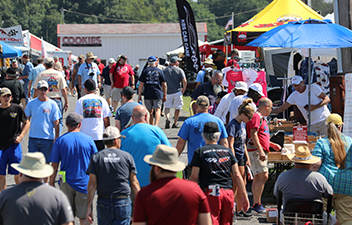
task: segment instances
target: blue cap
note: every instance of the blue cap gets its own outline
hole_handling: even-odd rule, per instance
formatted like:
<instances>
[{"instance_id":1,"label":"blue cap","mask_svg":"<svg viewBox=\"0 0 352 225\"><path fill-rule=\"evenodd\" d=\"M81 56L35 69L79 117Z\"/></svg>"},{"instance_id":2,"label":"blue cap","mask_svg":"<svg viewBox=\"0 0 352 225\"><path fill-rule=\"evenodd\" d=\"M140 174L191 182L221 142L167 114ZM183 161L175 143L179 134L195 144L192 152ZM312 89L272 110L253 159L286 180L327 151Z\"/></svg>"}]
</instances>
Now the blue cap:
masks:
<instances>
[{"instance_id":1,"label":"blue cap","mask_svg":"<svg viewBox=\"0 0 352 225\"><path fill-rule=\"evenodd\" d=\"M157 61L156 57L155 56L151 56L148 58L148 62L153 62Z\"/></svg>"}]
</instances>

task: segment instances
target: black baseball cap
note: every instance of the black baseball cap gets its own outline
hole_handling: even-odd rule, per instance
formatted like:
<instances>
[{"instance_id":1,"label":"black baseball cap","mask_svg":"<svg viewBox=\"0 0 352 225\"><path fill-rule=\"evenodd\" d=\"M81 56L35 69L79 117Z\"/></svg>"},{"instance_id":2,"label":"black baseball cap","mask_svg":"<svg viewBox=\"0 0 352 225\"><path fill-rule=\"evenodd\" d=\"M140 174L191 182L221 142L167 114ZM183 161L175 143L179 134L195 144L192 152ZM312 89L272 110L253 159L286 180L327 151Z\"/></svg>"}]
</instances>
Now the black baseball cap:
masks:
<instances>
[{"instance_id":1,"label":"black baseball cap","mask_svg":"<svg viewBox=\"0 0 352 225\"><path fill-rule=\"evenodd\" d=\"M133 88L129 86L126 86L122 89L121 94L127 97L129 97L133 96L134 92Z\"/></svg>"},{"instance_id":2,"label":"black baseball cap","mask_svg":"<svg viewBox=\"0 0 352 225\"><path fill-rule=\"evenodd\" d=\"M217 123L213 122L207 122L204 126L203 133L214 133L219 132L219 129Z\"/></svg>"},{"instance_id":3,"label":"black baseball cap","mask_svg":"<svg viewBox=\"0 0 352 225\"><path fill-rule=\"evenodd\" d=\"M94 80L90 78L89 79L85 81L84 86L87 90L88 91L94 91L96 89L96 85Z\"/></svg>"}]
</instances>

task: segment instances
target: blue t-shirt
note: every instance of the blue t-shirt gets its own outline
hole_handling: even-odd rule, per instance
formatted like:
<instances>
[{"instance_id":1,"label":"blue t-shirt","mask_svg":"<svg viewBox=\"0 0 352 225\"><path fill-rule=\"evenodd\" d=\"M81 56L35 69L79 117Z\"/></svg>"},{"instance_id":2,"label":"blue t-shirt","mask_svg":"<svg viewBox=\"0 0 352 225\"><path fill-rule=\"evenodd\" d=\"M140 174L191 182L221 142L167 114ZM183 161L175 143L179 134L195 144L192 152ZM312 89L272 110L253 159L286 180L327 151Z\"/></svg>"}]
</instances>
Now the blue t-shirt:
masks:
<instances>
[{"instance_id":1,"label":"blue t-shirt","mask_svg":"<svg viewBox=\"0 0 352 225\"><path fill-rule=\"evenodd\" d=\"M156 67L146 67L148 68L144 69L139 79L139 81L144 83L144 99L162 99L163 95L161 87L161 84L166 81L163 71Z\"/></svg>"},{"instance_id":2,"label":"blue t-shirt","mask_svg":"<svg viewBox=\"0 0 352 225\"><path fill-rule=\"evenodd\" d=\"M203 95L205 95L209 100L211 105L215 103L215 94L213 90L213 87L210 80L209 82L207 82L198 86L193 93L192 92L191 98L196 100L198 96Z\"/></svg>"},{"instance_id":3,"label":"blue t-shirt","mask_svg":"<svg viewBox=\"0 0 352 225\"><path fill-rule=\"evenodd\" d=\"M219 130L221 134L220 139L226 138L228 137L225 126L224 126L223 122L219 118L212 115L208 113L199 113L187 119L186 119L179 131L178 136L187 141L188 155L188 163L190 164L193 157L193 155L196 149L201 147L205 145L205 142L202 136L203 129L205 124L208 122L214 122L218 124Z\"/></svg>"},{"instance_id":4,"label":"blue t-shirt","mask_svg":"<svg viewBox=\"0 0 352 225\"><path fill-rule=\"evenodd\" d=\"M54 121L58 120L62 118L59 108L56 102L50 99L44 102L37 98L29 102L25 110L26 115L31 118L30 132L29 137L36 138L53 140L55 138Z\"/></svg>"},{"instance_id":5,"label":"blue t-shirt","mask_svg":"<svg viewBox=\"0 0 352 225\"><path fill-rule=\"evenodd\" d=\"M117 109L116 113L115 120L120 120L121 130L123 130L129 121L132 115L133 108L139 105L137 102L130 102L126 103L119 108Z\"/></svg>"},{"instance_id":6,"label":"blue t-shirt","mask_svg":"<svg viewBox=\"0 0 352 225\"><path fill-rule=\"evenodd\" d=\"M205 71L204 70L200 70L197 75L196 80L196 82L200 82L202 85L204 83L204 79Z\"/></svg>"},{"instance_id":7,"label":"blue t-shirt","mask_svg":"<svg viewBox=\"0 0 352 225\"><path fill-rule=\"evenodd\" d=\"M100 75L100 71L96 63L92 62L93 63L89 64L86 62L84 64L83 62L79 68L77 75L81 76L81 83L83 88L84 86L85 81L89 79L90 78L94 80L96 84L98 87L97 76ZM93 76L88 75L91 73L95 73L94 74Z\"/></svg>"},{"instance_id":8,"label":"blue t-shirt","mask_svg":"<svg viewBox=\"0 0 352 225\"><path fill-rule=\"evenodd\" d=\"M240 124L236 119L232 119L226 128L228 135L233 137L234 138L234 142L233 147L235 152L235 156L237 160L239 160L243 159L244 155L246 139L246 124L242 122Z\"/></svg>"},{"instance_id":9,"label":"blue t-shirt","mask_svg":"<svg viewBox=\"0 0 352 225\"><path fill-rule=\"evenodd\" d=\"M33 81L34 82L36 78L39 73L45 70L45 68L43 64L40 64L36 66L30 73L28 79Z\"/></svg>"},{"instance_id":10,"label":"blue t-shirt","mask_svg":"<svg viewBox=\"0 0 352 225\"><path fill-rule=\"evenodd\" d=\"M29 76L31 72L34 68L33 64L29 61L25 64L25 67L22 73L22 76L27 76L27 75ZM22 80L27 84L28 84L29 80L30 79L26 78Z\"/></svg>"},{"instance_id":11,"label":"blue t-shirt","mask_svg":"<svg viewBox=\"0 0 352 225\"><path fill-rule=\"evenodd\" d=\"M122 138L121 149L131 154L135 161L136 166L138 173L137 178L142 188L150 183L149 178L149 174L151 167L142 159L147 155L152 155L157 145L162 144L166 145L171 146L171 145L165 134L159 127L144 123L138 123L124 130L123 130L121 134L126 136L126 138Z\"/></svg>"},{"instance_id":12,"label":"blue t-shirt","mask_svg":"<svg viewBox=\"0 0 352 225\"><path fill-rule=\"evenodd\" d=\"M93 139L89 136L80 132L68 132L58 138L57 139L54 144L52 150L49 160L51 162L60 163L61 161L60 171L66 171L66 182L74 189L79 192L87 194L87 188L89 177L86 173L90 160L91 156L96 153L97 153L97 149Z\"/></svg>"}]
</instances>

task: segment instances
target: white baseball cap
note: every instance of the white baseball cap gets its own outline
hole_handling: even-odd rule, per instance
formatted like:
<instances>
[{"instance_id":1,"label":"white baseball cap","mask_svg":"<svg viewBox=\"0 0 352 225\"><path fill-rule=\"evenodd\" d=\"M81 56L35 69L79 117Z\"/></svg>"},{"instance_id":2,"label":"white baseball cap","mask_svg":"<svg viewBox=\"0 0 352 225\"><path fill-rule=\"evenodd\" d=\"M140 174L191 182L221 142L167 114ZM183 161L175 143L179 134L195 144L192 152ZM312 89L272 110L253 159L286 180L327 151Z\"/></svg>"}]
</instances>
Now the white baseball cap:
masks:
<instances>
[{"instance_id":1,"label":"white baseball cap","mask_svg":"<svg viewBox=\"0 0 352 225\"><path fill-rule=\"evenodd\" d=\"M257 92L262 96L264 96L262 86L258 83L254 83L250 85L249 88Z\"/></svg>"},{"instance_id":2,"label":"white baseball cap","mask_svg":"<svg viewBox=\"0 0 352 225\"><path fill-rule=\"evenodd\" d=\"M299 85L303 80L304 79L300 76L294 76L291 81L292 81L292 84L297 85Z\"/></svg>"},{"instance_id":3,"label":"white baseball cap","mask_svg":"<svg viewBox=\"0 0 352 225\"><path fill-rule=\"evenodd\" d=\"M239 82L236 82L234 89L246 91L244 92L248 92L248 87L247 83L246 83L242 81L237 81Z\"/></svg>"},{"instance_id":4,"label":"white baseball cap","mask_svg":"<svg viewBox=\"0 0 352 225\"><path fill-rule=\"evenodd\" d=\"M115 58L109 58L109 63L115 63L117 62L113 59Z\"/></svg>"}]
</instances>

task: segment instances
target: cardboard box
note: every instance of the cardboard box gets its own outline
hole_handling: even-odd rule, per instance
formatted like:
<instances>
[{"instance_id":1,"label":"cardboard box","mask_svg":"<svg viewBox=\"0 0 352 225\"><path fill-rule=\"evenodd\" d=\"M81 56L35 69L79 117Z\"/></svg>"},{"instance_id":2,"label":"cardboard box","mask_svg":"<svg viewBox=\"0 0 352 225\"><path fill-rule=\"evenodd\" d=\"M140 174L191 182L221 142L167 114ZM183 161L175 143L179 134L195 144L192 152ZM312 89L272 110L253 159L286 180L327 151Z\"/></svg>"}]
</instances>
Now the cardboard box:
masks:
<instances>
[{"instance_id":1,"label":"cardboard box","mask_svg":"<svg viewBox=\"0 0 352 225\"><path fill-rule=\"evenodd\" d=\"M288 155L281 155L281 160L288 160L290 159L286 156Z\"/></svg>"},{"instance_id":2,"label":"cardboard box","mask_svg":"<svg viewBox=\"0 0 352 225\"><path fill-rule=\"evenodd\" d=\"M276 223L278 211L277 210L277 206L275 205L267 205L266 208L266 218L268 223Z\"/></svg>"},{"instance_id":3,"label":"cardboard box","mask_svg":"<svg viewBox=\"0 0 352 225\"><path fill-rule=\"evenodd\" d=\"M271 161L277 160L281 160L281 152L269 152L268 155L268 160Z\"/></svg>"}]
</instances>

